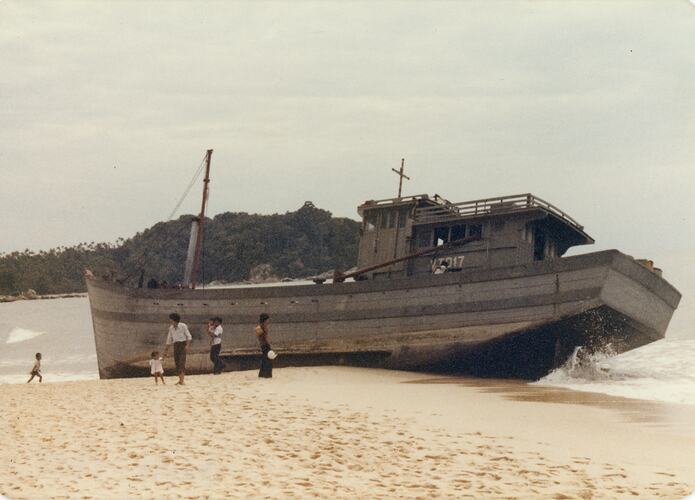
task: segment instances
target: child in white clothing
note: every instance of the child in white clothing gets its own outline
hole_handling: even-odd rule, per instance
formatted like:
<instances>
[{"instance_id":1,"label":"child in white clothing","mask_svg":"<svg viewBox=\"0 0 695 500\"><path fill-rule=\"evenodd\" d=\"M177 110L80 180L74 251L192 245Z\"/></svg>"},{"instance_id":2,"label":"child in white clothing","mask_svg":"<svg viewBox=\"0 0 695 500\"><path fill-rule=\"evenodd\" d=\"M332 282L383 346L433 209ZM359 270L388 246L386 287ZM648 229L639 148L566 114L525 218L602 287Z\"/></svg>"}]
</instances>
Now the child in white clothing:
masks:
<instances>
[{"instance_id":1,"label":"child in white clothing","mask_svg":"<svg viewBox=\"0 0 695 500\"><path fill-rule=\"evenodd\" d=\"M164 372L162 364L162 357L160 356L158 351L153 351L151 354L150 364L151 370L151 375L155 377L155 383L158 384L158 378L160 378L163 384L165 384L164 377L163 378Z\"/></svg>"}]
</instances>

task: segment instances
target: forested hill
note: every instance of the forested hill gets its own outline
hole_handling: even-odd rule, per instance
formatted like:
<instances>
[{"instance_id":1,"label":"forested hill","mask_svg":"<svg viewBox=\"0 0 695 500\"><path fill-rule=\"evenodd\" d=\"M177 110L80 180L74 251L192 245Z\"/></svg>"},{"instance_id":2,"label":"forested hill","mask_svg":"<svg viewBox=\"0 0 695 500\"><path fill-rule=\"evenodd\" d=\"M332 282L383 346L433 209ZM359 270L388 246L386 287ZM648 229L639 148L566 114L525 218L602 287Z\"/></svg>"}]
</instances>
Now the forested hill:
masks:
<instances>
[{"instance_id":1,"label":"forested hill","mask_svg":"<svg viewBox=\"0 0 695 500\"><path fill-rule=\"evenodd\" d=\"M209 282L214 280L235 281L247 279L252 268L260 264L269 264L274 274L284 277L304 277L335 268L344 270L356 265L360 223L346 218L333 218L330 212L315 207L308 201L301 209L281 215L262 215L242 213L223 213L205 221L205 240L201 273L198 281ZM67 293L85 290L83 274L85 268L91 269L97 276L110 275L117 279L127 278L127 283L136 287L141 268L145 270L145 281L152 277L173 284L181 281L190 232L191 215L187 215L171 221L158 223L129 239L119 239L116 244L82 244L72 247L63 247L41 252L24 251L0 255L0 294L11 294L31 288L40 294Z\"/></svg>"}]
</instances>

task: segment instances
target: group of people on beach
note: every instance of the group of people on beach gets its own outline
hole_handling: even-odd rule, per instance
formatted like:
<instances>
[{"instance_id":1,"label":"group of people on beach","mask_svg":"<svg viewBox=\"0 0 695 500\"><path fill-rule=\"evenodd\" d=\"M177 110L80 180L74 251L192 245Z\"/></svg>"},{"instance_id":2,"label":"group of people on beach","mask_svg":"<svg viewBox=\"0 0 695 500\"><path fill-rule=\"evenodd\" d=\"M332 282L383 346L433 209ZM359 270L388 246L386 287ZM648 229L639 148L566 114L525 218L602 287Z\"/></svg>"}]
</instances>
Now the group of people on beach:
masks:
<instances>
[{"instance_id":1,"label":"group of people on beach","mask_svg":"<svg viewBox=\"0 0 695 500\"><path fill-rule=\"evenodd\" d=\"M192 336L186 324L182 322L179 313L170 313L169 318L169 327L164 351L162 355L157 351L151 352L150 367L151 374L155 379L157 385L160 379L164 383L164 372L162 361L168 354L172 345L176 373L179 379L176 385L184 385L186 361L186 356ZM262 356L259 373L260 378L272 378L272 360L276 357L270 345L269 336L269 326L270 318L267 313L262 313L259 317L259 321L254 331L259 343ZM216 316L209 319L206 332L211 342L210 359L213 364L213 374L220 374L223 370L225 365L220 356L222 341L223 329L222 325L223 321L221 317Z\"/></svg>"},{"instance_id":2,"label":"group of people on beach","mask_svg":"<svg viewBox=\"0 0 695 500\"><path fill-rule=\"evenodd\" d=\"M151 374L154 378L157 385L160 379L163 385L165 382L164 377L163 360L168 354L172 345L176 373L179 379L176 385L184 385L186 361L186 356L192 336L186 324L182 322L179 313L170 313L169 318L169 327L164 351L161 355L159 351L153 351L149 361ZM272 378L272 361L276 355L270 346L269 335L269 326L270 318L267 313L262 313L254 330L261 352L260 370L258 376L262 378ZM213 364L213 374L220 374L223 370L225 365L220 356L222 341L223 330L221 317L216 316L209 319L206 331L211 343L210 358ZM42 353L36 353L35 362L30 373L29 384L36 376L42 383L41 365Z\"/></svg>"}]
</instances>

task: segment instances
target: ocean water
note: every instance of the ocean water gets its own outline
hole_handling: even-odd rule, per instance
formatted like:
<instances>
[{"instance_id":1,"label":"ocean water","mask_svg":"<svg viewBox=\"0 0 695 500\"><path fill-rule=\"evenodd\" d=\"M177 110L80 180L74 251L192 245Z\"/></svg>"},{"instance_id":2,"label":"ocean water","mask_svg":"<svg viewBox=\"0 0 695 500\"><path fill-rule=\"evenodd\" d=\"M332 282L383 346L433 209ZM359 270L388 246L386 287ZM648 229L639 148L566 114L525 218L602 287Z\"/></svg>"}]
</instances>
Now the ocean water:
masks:
<instances>
[{"instance_id":1,"label":"ocean water","mask_svg":"<svg viewBox=\"0 0 695 500\"><path fill-rule=\"evenodd\" d=\"M96 356L88 299L84 297L74 298L27 301L0 304L0 383L23 383L28 379L37 351L42 353L42 370L45 382L71 380L98 379Z\"/></svg>"},{"instance_id":2,"label":"ocean water","mask_svg":"<svg viewBox=\"0 0 695 500\"><path fill-rule=\"evenodd\" d=\"M92 379L98 378L95 350L88 299L81 297L63 299L14 302L0 305L0 383L24 383L28 378L36 351L43 354L42 367L45 382ZM695 405L695 339L672 338L665 339L617 356L606 353L585 357L580 350L563 366L534 384L656 401Z\"/></svg>"}]
</instances>

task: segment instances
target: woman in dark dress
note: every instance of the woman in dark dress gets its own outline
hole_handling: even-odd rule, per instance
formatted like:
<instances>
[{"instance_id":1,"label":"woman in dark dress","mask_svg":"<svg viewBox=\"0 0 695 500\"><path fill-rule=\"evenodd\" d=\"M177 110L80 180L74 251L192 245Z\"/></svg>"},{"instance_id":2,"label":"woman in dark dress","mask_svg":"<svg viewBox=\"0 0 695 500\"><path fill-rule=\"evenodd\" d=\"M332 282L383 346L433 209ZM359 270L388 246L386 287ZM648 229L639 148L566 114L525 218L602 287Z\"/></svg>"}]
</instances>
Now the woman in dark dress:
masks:
<instances>
[{"instance_id":1,"label":"woman in dark dress","mask_svg":"<svg viewBox=\"0 0 695 500\"><path fill-rule=\"evenodd\" d=\"M268 358L268 354L271 349L268 336L269 315L265 313L262 313L259 318L259 323L255 328L255 333L258 339L262 353L260 369L258 376L262 378L272 378L272 361Z\"/></svg>"}]
</instances>

